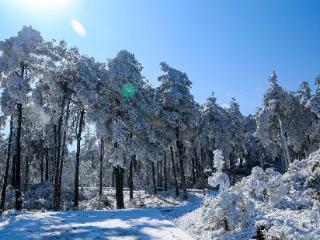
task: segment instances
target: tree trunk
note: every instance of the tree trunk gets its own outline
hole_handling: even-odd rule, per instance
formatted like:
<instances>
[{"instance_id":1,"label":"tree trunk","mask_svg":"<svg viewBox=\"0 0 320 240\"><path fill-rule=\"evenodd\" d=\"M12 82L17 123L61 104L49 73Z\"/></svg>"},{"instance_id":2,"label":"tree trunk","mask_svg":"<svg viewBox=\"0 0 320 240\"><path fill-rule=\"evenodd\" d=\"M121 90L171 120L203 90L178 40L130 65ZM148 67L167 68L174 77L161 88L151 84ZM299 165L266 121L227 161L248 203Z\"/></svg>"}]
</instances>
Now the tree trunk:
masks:
<instances>
[{"instance_id":1,"label":"tree trunk","mask_svg":"<svg viewBox=\"0 0 320 240\"><path fill-rule=\"evenodd\" d=\"M5 172L3 180L2 190L1 197L0 207L0 211L4 211L5 209L6 187L7 189L8 177L9 169L11 153L12 136L13 124L13 119L11 115L10 122L10 126L8 142L7 151L6 161Z\"/></svg>"},{"instance_id":2,"label":"tree trunk","mask_svg":"<svg viewBox=\"0 0 320 240\"><path fill-rule=\"evenodd\" d=\"M171 156L172 169L173 173L174 179L175 184L176 196L179 196L179 190L178 186L177 177L176 169L174 159L174 154L172 146L170 146Z\"/></svg>"},{"instance_id":3,"label":"tree trunk","mask_svg":"<svg viewBox=\"0 0 320 240\"><path fill-rule=\"evenodd\" d=\"M157 192L156 185L155 166L153 161L149 162L151 163L151 167L152 181L152 186L153 194L156 194Z\"/></svg>"},{"instance_id":4,"label":"tree trunk","mask_svg":"<svg viewBox=\"0 0 320 240\"><path fill-rule=\"evenodd\" d=\"M27 154L26 158L25 169L25 177L24 188L24 192L27 192L28 191L29 177L29 157Z\"/></svg>"},{"instance_id":5,"label":"tree trunk","mask_svg":"<svg viewBox=\"0 0 320 240\"><path fill-rule=\"evenodd\" d=\"M199 164L200 166L199 161L197 151L195 147L193 147L194 157L195 170L195 174L196 178L199 178L200 177Z\"/></svg>"},{"instance_id":6,"label":"tree trunk","mask_svg":"<svg viewBox=\"0 0 320 240\"><path fill-rule=\"evenodd\" d=\"M164 182L164 190L167 191L167 161L166 156L166 152L164 149L164 159L163 166Z\"/></svg>"},{"instance_id":7,"label":"tree trunk","mask_svg":"<svg viewBox=\"0 0 320 240\"><path fill-rule=\"evenodd\" d=\"M180 133L179 128L176 128L176 144L178 152L178 156L180 164L179 163L180 167L179 169L180 174L181 186L183 193L183 199L187 199L187 194L185 178L184 169L184 164L183 166L184 158L184 149L182 142L180 138Z\"/></svg>"},{"instance_id":8,"label":"tree trunk","mask_svg":"<svg viewBox=\"0 0 320 240\"><path fill-rule=\"evenodd\" d=\"M16 141L16 148L15 175L15 209L19 211L22 209L21 187L21 173L20 169L21 161L21 138L22 118L22 104L18 102L17 106L18 120L17 124ZM22 72L22 77L23 75L23 70Z\"/></svg>"},{"instance_id":9,"label":"tree trunk","mask_svg":"<svg viewBox=\"0 0 320 240\"><path fill-rule=\"evenodd\" d=\"M55 124L54 123L53 130L54 145L53 150L53 158L51 174L51 180L53 183L54 179L54 175L56 171L57 161L57 125Z\"/></svg>"},{"instance_id":10,"label":"tree trunk","mask_svg":"<svg viewBox=\"0 0 320 240\"><path fill-rule=\"evenodd\" d=\"M60 162L59 166L58 183L57 195L57 199L61 202L61 194L62 178L63 170L64 160L66 145L66 141L68 124L70 107L70 101L69 99L67 106L67 108L65 120L63 128L63 137L61 147L62 148L61 151ZM60 150L59 153L60 155ZM60 203L59 204L60 206Z\"/></svg>"},{"instance_id":11,"label":"tree trunk","mask_svg":"<svg viewBox=\"0 0 320 240\"><path fill-rule=\"evenodd\" d=\"M290 155L287 142L285 134L283 128L282 122L280 117L278 118L279 122L280 132L281 140L283 145L283 149L285 154L285 169L283 170L287 170L288 167L290 162L291 162Z\"/></svg>"},{"instance_id":12,"label":"tree trunk","mask_svg":"<svg viewBox=\"0 0 320 240\"><path fill-rule=\"evenodd\" d=\"M196 177L197 175L200 180L202 188L203 187L205 187L204 174L203 168L200 162L200 160L197 153L196 149L194 147L194 155L196 170Z\"/></svg>"},{"instance_id":13,"label":"tree trunk","mask_svg":"<svg viewBox=\"0 0 320 240\"><path fill-rule=\"evenodd\" d=\"M163 179L162 174L162 161L159 161L158 164L158 172L159 176L157 177L159 177L158 182L158 186L162 188L162 183Z\"/></svg>"},{"instance_id":14,"label":"tree trunk","mask_svg":"<svg viewBox=\"0 0 320 240\"><path fill-rule=\"evenodd\" d=\"M13 186L14 188L15 184L15 179L16 175L15 177L16 160L16 153L14 153L12 157L12 161L11 172L11 186Z\"/></svg>"},{"instance_id":15,"label":"tree trunk","mask_svg":"<svg viewBox=\"0 0 320 240\"><path fill-rule=\"evenodd\" d=\"M45 181L48 181L49 179L49 151L50 150L46 149L46 159L45 157L46 162L45 167L46 165L45 170Z\"/></svg>"},{"instance_id":16,"label":"tree trunk","mask_svg":"<svg viewBox=\"0 0 320 240\"><path fill-rule=\"evenodd\" d=\"M236 162L235 155L235 150L233 146L232 148L232 153L230 155L230 162L231 168L232 180L231 184L234 185L235 183L235 160Z\"/></svg>"},{"instance_id":17,"label":"tree trunk","mask_svg":"<svg viewBox=\"0 0 320 240\"><path fill-rule=\"evenodd\" d=\"M101 198L102 194L102 190L103 170L103 164L104 148L104 142L102 137L101 136L100 143L100 164L99 181L99 195Z\"/></svg>"},{"instance_id":18,"label":"tree trunk","mask_svg":"<svg viewBox=\"0 0 320 240\"><path fill-rule=\"evenodd\" d=\"M130 161L129 169L128 174L128 182L130 193L129 191L130 201L133 200L133 163L135 159L135 155L133 155Z\"/></svg>"},{"instance_id":19,"label":"tree trunk","mask_svg":"<svg viewBox=\"0 0 320 240\"><path fill-rule=\"evenodd\" d=\"M195 169L195 159L193 158L191 158L192 168L192 182L194 186L196 182Z\"/></svg>"},{"instance_id":20,"label":"tree trunk","mask_svg":"<svg viewBox=\"0 0 320 240\"><path fill-rule=\"evenodd\" d=\"M123 175L124 169L119 166L118 166L114 167L115 184L116 186L116 205L117 209L123 209L124 207L123 187Z\"/></svg>"},{"instance_id":21,"label":"tree trunk","mask_svg":"<svg viewBox=\"0 0 320 240\"><path fill-rule=\"evenodd\" d=\"M157 177L156 186L159 187L160 187L160 168L161 170L160 166L160 162L158 162L160 161L156 162L156 179Z\"/></svg>"},{"instance_id":22,"label":"tree trunk","mask_svg":"<svg viewBox=\"0 0 320 240\"><path fill-rule=\"evenodd\" d=\"M59 180L60 166L60 162L61 140L61 136L63 119L65 103L65 98L63 98L62 103L60 116L58 122L58 127L54 127L56 134L54 134L56 138L55 141L55 151L56 149L55 156L55 163L54 172L55 170L54 177L54 209L55 211L60 210L61 206L61 195L59 187Z\"/></svg>"},{"instance_id":23,"label":"tree trunk","mask_svg":"<svg viewBox=\"0 0 320 240\"><path fill-rule=\"evenodd\" d=\"M44 179L44 154L42 150L41 154L41 158L40 171L40 182L42 183Z\"/></svg>"},{"instance_id":24,"label":"tree trunk","mask_svg":"<svg viewBox=\"0 0 320 240\"><path fill-rule=\"evenodd\" d=\"M201 156L200 154L201 160L202 167L203 166L207 166L205 165L206 159L206 155L205 151L201 146L201 154L200 152Z\"/></svg>"},{"instance_id":25,"label":"tree trunk","mask_svg":"<svg viewBox=\"0 0 320 240\"><path fill-rule=\"evenodd\" d=\"M21 138L22 118L22 103L18 103L17 106L17 120L16 141L16 154L14 172L14 178L15 198L15 209L19 211L22 209L21 187ZM20 78L24 79L25 71L25 66L22 62L20 65L21 72L20 73Z\"/></svg>"},{"instance_id":26,"label":"tree trunk","mask_svg":"<svg viewBox=\"0 0 320 240\"><path fill-rule=\"evenodd\" d=\"M171 179L172 171L170 162L170 158L167 165L167 181Z\"/></svg>"},{"instance_id":27,"label":"tree trunk","mask_svg":"<svg viewBox=\"0 0 320 240\"><path fill-rule=\"evenodd\" d=\"M76 157L75 170L74 189L74 197L73 195L74 205L73 203L74 210L76 210L78 209L79 199L79 171L80 153L80 147L82 130L84 122L84 115L85 113L84 108L82 108L80 113L80 117L78 130L77 137L77 144Z\"/></svg>"},{"instance_id":28,"label":"tree trunk","mask_svg":"<svg viewBox=\"0 0 320 240\"><path fill-rule=\"evenodd\" d=\"M214 155L212 150L207 150L208 162L208 164L212 172L214 172L214 165L213 158L214 160Z\"/></svg>"}]
</instances>

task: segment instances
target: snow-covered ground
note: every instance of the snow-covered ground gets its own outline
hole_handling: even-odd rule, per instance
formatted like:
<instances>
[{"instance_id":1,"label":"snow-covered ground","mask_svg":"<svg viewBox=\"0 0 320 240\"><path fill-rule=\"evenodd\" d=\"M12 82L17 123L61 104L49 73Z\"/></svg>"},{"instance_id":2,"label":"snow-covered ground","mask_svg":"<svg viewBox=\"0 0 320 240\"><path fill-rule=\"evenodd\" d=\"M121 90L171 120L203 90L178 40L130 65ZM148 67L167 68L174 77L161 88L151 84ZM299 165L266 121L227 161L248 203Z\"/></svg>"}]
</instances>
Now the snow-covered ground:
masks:
<instances>
[{"instance_id":1,"label":"snow-covered ground","mask_svg":"<svg viewBox=\"0 0 320 240\"><path fill-rule=\"evenodd\" d=\"M202 201L202 191L191 191L189 202L182 202L178 205L159 208L137 209L114 210L98 211L73 211L51 212L25 212L18 214L8 211L0 223L0 239L101 239L173 239L180 239L185 240L192 239L189 235L174 225L174 221L183 215L199 207Z\"/></svg>"},{"instance_id":2,"label":"snow-covered ground","mask_svg":"<svg viewBox=\"0 0 320 240\"><path fill-rule=\"evenodd\" d=\"M205 198L202 190L189 190L189 198L187 202L179 198L175 198L173 192L161 191L156 195L147 194L143 191L135 191L135 201L129 202L127 191L125 190L126 210L116 210L101 208L104 210L91 210L92 207L97 207L96 203L89 201L91 195L96 196L91 188L84 189L82 194L86 196L82 202L83 211L41 212L43 211L17 213L8 210L0 219L0 239L171 239L202 239L258 239L309 240L320 239L320 204L319 200L320 180L320 149L310 155L307 159L296 161L290 164L287 172L283 175L271 169L264 170L258 167L253 168L251 175L245 177L234 185L219 192L207 192ZM110 201L106 208L113 208L114 189L106 188L104 194Z\"/></svg>"},{"instance_id":3,"label":"snow-covered ground","mask_svg":"<svg viewBox=\"0 0 320 240\"><path fill-rule=\"evenodd\" d=\"M258 167L253 168L251 175L244 178L233 186L220 192L215 196L206 196L201 206L193 211L184 215L177 219L176 225L187 232L195 239L203 240L208 239L226 240L237 239L312 240L316 240L320 239L320 149L310 155L307 159L301 160L297 160L290 164L287 172L283 175L271 169L264 170Z\"/></svg>"},{"instance_id":4,"label":"snow-covered ground","mask_svg":"<svg viewBox=\"0 0 320 240\"><path fill-rule=\"evenodd\" d=\"M161 215L161 209L140 209L138 210L119 210L97 211L80 211L48 212L28 214L22 214L17 216L13 216L0 224L0 238L3 239L82 239L180 239L182 240L193 239L168 220L164 219Z\"/></svg>"}]
</instances>

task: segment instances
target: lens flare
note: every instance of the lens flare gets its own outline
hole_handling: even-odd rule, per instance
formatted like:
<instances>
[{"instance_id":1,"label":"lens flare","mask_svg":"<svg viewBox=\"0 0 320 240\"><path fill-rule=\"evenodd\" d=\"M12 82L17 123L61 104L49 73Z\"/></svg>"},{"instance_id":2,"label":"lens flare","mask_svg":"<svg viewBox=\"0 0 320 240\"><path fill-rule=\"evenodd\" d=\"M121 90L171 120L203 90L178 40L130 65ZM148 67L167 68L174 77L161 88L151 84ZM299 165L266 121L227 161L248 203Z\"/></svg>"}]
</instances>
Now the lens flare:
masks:
<instances>
[{"instance_id":1,"label":"lens flare","mask_svg":"<svg viewBox=\"0 0 320 240\"><path fill-rule=\"evenodd\" d=\"M127 97L131 97L135 96L136 92L136 88L134 84L130 83L127 83L123 85L121 89L121 92L122 96Z\"/></svg>"},{"instance_id":2,"label":"lens flare","mask_svg":"<svg viewBox=\"0 0 320 240\"><path fill-rule=\"evenodd\" d=\"M83 37L86 36L86 31L84 27L79 21L75 19L71 19L71 24L74 31L79 35Z\"/></svg>"}]
</instances>

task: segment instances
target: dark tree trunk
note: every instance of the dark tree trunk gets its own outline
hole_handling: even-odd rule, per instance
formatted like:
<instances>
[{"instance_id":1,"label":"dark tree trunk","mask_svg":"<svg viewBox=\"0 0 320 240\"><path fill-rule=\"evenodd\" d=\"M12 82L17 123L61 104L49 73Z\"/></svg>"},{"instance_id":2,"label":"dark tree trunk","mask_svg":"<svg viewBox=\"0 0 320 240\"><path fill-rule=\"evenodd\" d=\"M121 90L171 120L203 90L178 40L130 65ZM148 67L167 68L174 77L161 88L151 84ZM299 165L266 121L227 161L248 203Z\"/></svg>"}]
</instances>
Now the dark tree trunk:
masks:
<instances>
[{"instance_id":1,"label":"dark tree trunk","mask_svg":"<svg viewBox=\"0 0 320 240\"><path fill-rule=\"evenodd\" d=\"M44 179L44 154L42 151L41 155L41 159L40 170L40 182L42 183Z\"/></svg>"},{"instance_id":2,"label":"dark tree trunk","mask_svg":"<svg viewBox=\"0 0 320 240\"><path fill-rule=\"evenodd\" d=\"M51 175L51 182L55 181L54 180L54 175L56 171L57 161L57 126L55 123L53 127L53 131L54 143L53 152L52 156L53 156Z\"/></svg>"},{"instance_id":3,"label":"dark tree trunk","mask_svg":"<svg viewBox=\"0 0 320 240\"><path fill-rule=\"evenodd\" d=\"M79 172L80 154L80 147L82 130L84 122L84 116L85 112L83 108L82 108L80 113L80 117L78 130L77 137L77 146L76 155L75 170L74 189L74 194L73 198L74 202L73 204L74 210L76 210L78 209L79 199Z\"/></svg>"},{"instance_id":4,"label":"dark tree trunk","mask_svg":"<svg viewBox=\"0 0 320 240\"><path fill-rule=\"evenodd\" d=\"M158 161L160 162L157 162L157 166L158 180L158 187L162 188L162 161Z\"/></svg>"},{"instance_id":5,"label":"dark tree trunk","mask_svg":"<svg viewBox=\"0 0 320 240\"><path fill-rule=\"evenodd\" d=\"M61 147L62 145L59 168L58 180L57 199L59 199L59 202L61 202L61 194L62 178L64 161L66 145L67 131L69 117L70 105L70 101L69 99L67 106L67 108L65 120L63 128L63 137ZM60 150L59 153L57 154L60 154ZM60 203L59 204L60 206Z\"/></svg>"},{"instance_id":6,"label":"dark tree trunk","mask_svg":"<svg viewBox=\"0 0 320 240\"><path fill-rule=\"evenodd\" d=\"M208 161L208 165L209 165L212 172L214 172L214 167L213 160L214 156L212 151L211 150L207 150Z\"/></svg>"},{"instance_id":7,"label":"dark tree trunk","mask_svg":"<svg viewBox=\"0 0 320 240\"><path fill-rule=\"evenodd\" d=\"M117 209L123 209L124 207L123 187L123 175L124 169L119 166L115 166L117 167L114 167L114 173L116 189L116 205Z\"/></svg>"},{"instance_id":8,"label":"dark tree trunk","mask_svg":"<svg viewBox=\"0 0 320 240\"><path fill-rule=\"evenodd\" d=\"M128 182L130 193L129 191L130 200L134 199L133 198L133 163L135 159L135 155L133 155L130 162L128 174Z\"/></svg>"},{"instance_id":9,"label":"dark tree trunk","mask_svg":"<svg viewBox=\"0 0 320 240\"><path fill-rule=\"evenodd\" d=\"M15 175L15 209L19 211L22 209L21 187L21 173L20 169L21 161L21 138L22 118L22 104L18 102L17 106L18 120L17 124L16 141L16 148ZM23 70L22 72L22 77L23 75Z\"/></svg>"},{"instance_id":10,"label":"dark tree trunk","mask_svg":"<svg viewBox=\"0 0 320 240\"><path fill-rule=\"evenodd\" d=\"M7 151L6 161L4 179L3 177L3 182L2 189L0 207L0 211L4 211L5 210L5 206L6 190L8 182L8 177L10 161L11 153L12 136L13 128L13 119L11 115L10 122L10 126L8 142Z\"/></svg>"},{"instance_id":11,"label":"dark tree trunk","mask_svg":"<svg viewBox=\"0 0 320 240\"><path fill-rule=\"evenodd\" d=\"M170 146L171 156L172 170L174 178L175 185L176 195L177 196L179 196L179 190L178 186L177 177L176 169L174 159L174 154L172 146Z\"/></svg>"},{"instance_id":12,"label":"dark tree trunk","mask_svg":"<svg viewBox=\"0 0 320 240\"><path fill-rule=\"evenodd\" d=\"M194 186L196 182L196 180L195 171L196 173L195 168L195 159L193 158L191 159L192 165L192 182Z\"/></svg>"},{"instance_id":13,"label":"dark tree trunk","mask_svg":"<svg viewBox=\"0 0 320 240\"><path fill-rule=\"evenodd\" d=\"M205 185L203 177L204 177L203 171L200 163L199 158L197 153L196 148L193 148L194 153L194 157L195 165L196 175L200 180L202 186L204 187Z\"/></svg>"},{"instance_id":14,"label":"dark tree trunk","mask_svg":"<svg viewBox=\"0 0 320 240\"><path fill-rule=\"evenodd\" d=\"M158 160L156 163L156 187L160 187L160 163Z\"/></svg>"},{"instance_id":15,"label":"dark tree trunk","mask_svg":"<svg viewBox=\"0 0 320 240\"><path fill-rule=\"evenodd\" d=\"M206 159L206 155L205 151L201 146L201 154L200 152L201 156L200 154L201 158L201 162L202 166L207 166L205 165Z\"/></svg>"},{"instance_id":16,"label":"dark tree trunk","mask_svg":"<svg viewBox=\"0 0 320 240\"><path fill-rule=\"evenodd\" d=\"M16 153L14 153L12 157L12 161L11 172L11 184L14 188L15 184L15 177L17 176L15 176L16 160Z\"/></svg>"},{"instance_id":17,"label":"dark tree trunk","mask_svg":"<svg viewBox=\"0 0 320 240\"><path fill-rule=\"evenodd\" d=\"M167 181L171 179L172 172L171 168L170 159L169 160L166 167L167 169Z\"/></svg>"},{"instance_id":18,"label":"dark tree trunk","mask_svg":"<svg viewBox=\"0 0 320 240\"><path fill-rule=\"evenodd\" d=\"M18 103L17 106L17 120L16 141L16 151L14 178L15 198L15 209L19 211L22 209L21 187L21 139L22 119L22 103ZM25 72L25 66L22 62L20 65L21 70L20 74L20 78L24 78Z\"/></svg>"},{"instance_id":19,"label":"dark tree trunk","mask_svg":"<svg viewBox=\"0 0 320 240\"><path fill-rule=\"evenodd\" d=\"M103 170L103 164L104 148L104 141L102 137L101 136L100 143L100 163L99 180L99 195L101 198L102 194L102 190Z\"/></svg>"},{"instance_id":20,"label":"dark tree trunk","mask_svg":"<svg viewBox=\"0 0 320 240\"><path fill-rule=\"evenodd\" d=\"M54 181L54 209L55 211L60 210L61 206L61 195L59 187L59 180L60 166L60 162L61 140L61 136L63 119L65 103L65 98L63 98L62 103L60 116L58 122L58 127L55 126L55 146L55 150L56 150L55 154Z\"/></svg>"},{"instance_id":21,"label":"dark tree trunk","mask_svg":"<svg viewBox=\"0 0 320 240\"><path fill-rule=\"evenodd\" d=\"M29 156L26 156L25 171L25 178L24 187L24 191L26 192L28 191L29 179Z\"/></svg>"},{"instance_id":22,"label":"dark tree trunk","mask_svg":"<svg viewBox=\"0 0 320 240\"><path fill-rule=\"evenodd\" d=\"M46 156L45 160L46 162L45 167L46 165L45 170L45 181L48 181L49 179L49 151L50 150L46 149Z\"/></svg>"},{"instance_id":23,"label":"dark tree trunk","mask_svg":"<svg viewBox=\"0 0 320 240\"><path fill-rule=\"evenodd\" d=\"M156 194L157 192L156 185L155 166L153 161L150 161L151 166L152 182L152 186L153 194Z\"/></svg>"},{"instance_id":24,"label":"dark tree trunk","mask_svg":"<svg viewBox=\"0 0 320 240\"><path fill-rule=\"evenodd\" d=\"M166 152L164 149L164 159L163 166L164 182L164 190L167 191L167 161L166 156Z\"/></svg>"},{"instance_id":25,"label":"dark tree trunk","mask_svg":"<svg viewBox=\"0 0 320 240\"><path fill-rule=\"evenodd\" d=\"M179 169L180 174L181 186L183 193L183 198L186 199L187 199L187 194L185 178L184 169L184 164L183 166L184 158L184 148L182 142L180 138L180 133L179 128L176 128L176 144L178 152L178 156L180 164Z\"/></svg>"},{"instance_id":26,"label":"dark tree trunk","mask_svg":"<svg viewBox=\"0 0 320 240\"><path fill-rule=\"evenodd\" d=\"M232 150L232 154L230 158L231 162L230 165L231 163L232 178L232 185L236 184L235 183L235 170L236 172L235 163L236 159L235 158L235 150L233 146Z\"/></svg>"}]
</instances>

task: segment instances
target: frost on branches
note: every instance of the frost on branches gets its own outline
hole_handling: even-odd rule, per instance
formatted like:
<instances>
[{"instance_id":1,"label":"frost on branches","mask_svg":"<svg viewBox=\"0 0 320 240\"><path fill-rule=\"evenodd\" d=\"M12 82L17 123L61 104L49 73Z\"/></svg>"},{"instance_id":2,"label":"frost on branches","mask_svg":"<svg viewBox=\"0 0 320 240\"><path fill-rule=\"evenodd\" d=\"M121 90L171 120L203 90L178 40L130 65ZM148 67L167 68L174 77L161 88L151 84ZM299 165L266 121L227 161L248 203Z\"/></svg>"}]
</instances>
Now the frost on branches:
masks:
<instances>
[{"instance_id":1,"label":"frost on branches","mask_svg":"<svg viewBox=\"0 0 320 240\"><path fill-rule=\"evenodd\" d=\"M218 149L213 152L214 156L213 164L217 171L214 175L208 178L208 184L213 187L217 187L219 184L219 190L222 191L223 191L229 187L230 185L228 176L222 172L225 162L224 161L223 154L221 150Z\"/></svg>"},{"instance_id":2,"label":"frost on branches","mask_svg":"<svg viewBox=\"0 0 320 240\"><path fill-rule=\"evenodd\" d=\"M258 236L262 236L266 239L320 239L319 225L320 213L319 194L320 186L319 182L320 172L320 149L305 160L297 160L290 164L287 172L283 175L271 169L264 170L258 167L253 168L250 176L244 178L235 185L227 189L215 197L206 197L201 208L183 217L178 221L178 225L187 230L197 239L250 239Z\"/></svg>"}]
</instances>

